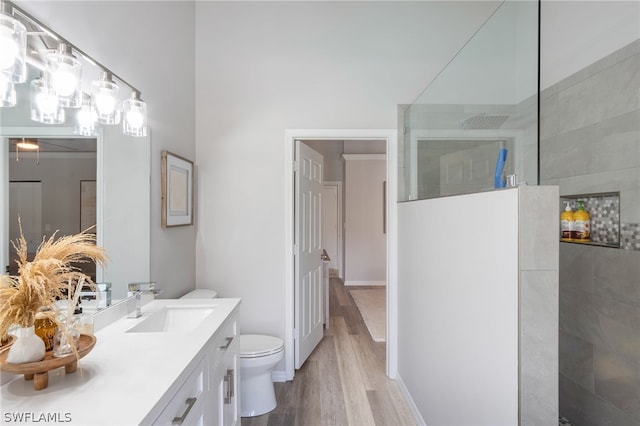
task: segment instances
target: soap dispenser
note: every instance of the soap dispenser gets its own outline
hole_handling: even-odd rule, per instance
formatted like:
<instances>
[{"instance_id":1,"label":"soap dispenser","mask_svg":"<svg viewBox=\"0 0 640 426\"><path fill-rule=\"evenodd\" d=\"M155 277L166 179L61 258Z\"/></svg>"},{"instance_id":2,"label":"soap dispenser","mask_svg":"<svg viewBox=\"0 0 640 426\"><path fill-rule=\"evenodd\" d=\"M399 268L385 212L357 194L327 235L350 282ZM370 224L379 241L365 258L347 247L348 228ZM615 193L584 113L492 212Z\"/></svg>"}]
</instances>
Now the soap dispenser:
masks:
<instances>
[{"instance_id":1,"label":"soap dispenser","mask_svg":"<svg viewBox=\"0 0 640 426\"><path fill-rule=\"evenodd\" d=\"M574 214L571 208L569 201L565 201L566 205L565 210L561 213L560 217L561 223L561 241L572 241L572 234L574 229L575 221Z\"/></svg>"},{"instance_id":2,"label":"soap dispenser","mask_svg":"<svg viewBox=\"0 0 640 426\"><path fill-rule=\"evenodd\" d=\"M590 230L591 226L590 221L590 214L585 210L584 205L582 201L578 201L578 206L577 210L574 214L574 227L572 233L573 240L580 242L590 241Z\"/></svg>"}]
</instances>

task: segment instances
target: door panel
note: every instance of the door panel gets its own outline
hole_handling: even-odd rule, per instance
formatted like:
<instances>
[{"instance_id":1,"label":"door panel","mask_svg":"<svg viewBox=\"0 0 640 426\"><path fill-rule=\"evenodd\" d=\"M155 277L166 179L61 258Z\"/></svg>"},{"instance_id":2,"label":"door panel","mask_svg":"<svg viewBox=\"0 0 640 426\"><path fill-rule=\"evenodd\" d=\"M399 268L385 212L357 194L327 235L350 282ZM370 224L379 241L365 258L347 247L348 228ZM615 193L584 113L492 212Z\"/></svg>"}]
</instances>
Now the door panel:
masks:
<instances>
[{"instance_id":1,"label":"door panel","mask_svg":"<svg viewBox=\"0 0 640 426\"><path fill-rule=\"evenodd\" d=\"M322 208L323 156L300 142L296 140L296 159L297 169L295 173L295 244L297 248L295 256L295 284L294 288L295 308L295 368L299 369L323 337L322 258L322 245L321 230Z\"/></svg>"}]
</instances>

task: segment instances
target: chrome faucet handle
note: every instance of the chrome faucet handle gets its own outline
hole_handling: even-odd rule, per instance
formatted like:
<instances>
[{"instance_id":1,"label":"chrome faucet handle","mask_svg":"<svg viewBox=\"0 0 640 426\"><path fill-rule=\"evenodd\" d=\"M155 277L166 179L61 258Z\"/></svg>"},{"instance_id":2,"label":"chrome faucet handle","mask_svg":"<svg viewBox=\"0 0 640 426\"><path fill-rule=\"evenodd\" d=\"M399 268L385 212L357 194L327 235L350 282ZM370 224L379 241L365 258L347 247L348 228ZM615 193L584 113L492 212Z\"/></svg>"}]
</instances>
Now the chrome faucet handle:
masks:
<instances>
[{"instance_id":1,"label":"chrome faucet handle","mask_svg":"<svg viewBox=\"0 0 640 426\"><path fill-rule=\"evenodd\" d=\"M133 282L128 284L128 294L133 300L134 307L130 309L128 305L128 311L127 318L139 318L141 315L141 304L142 294L153 294L155 298L155 296L161 294L163 290L155 288L155 282Z\"/></svg>"}]
</instances>

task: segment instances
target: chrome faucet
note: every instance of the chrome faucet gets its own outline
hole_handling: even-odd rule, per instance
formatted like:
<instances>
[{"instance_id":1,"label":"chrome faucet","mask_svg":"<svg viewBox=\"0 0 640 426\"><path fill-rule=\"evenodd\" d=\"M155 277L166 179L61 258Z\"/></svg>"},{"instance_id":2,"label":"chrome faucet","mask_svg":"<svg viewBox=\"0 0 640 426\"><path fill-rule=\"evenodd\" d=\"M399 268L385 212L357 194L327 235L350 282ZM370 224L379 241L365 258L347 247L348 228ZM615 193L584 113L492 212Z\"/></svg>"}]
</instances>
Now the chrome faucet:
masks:
<instances>
[{"instance_id":1,"label":"chrome faucet","mask_svg":"<svg viewBox=\"0 0 640 426\"><path fill-rule=\"evenodd\" d=\"M154 296L160 294L163 290L155 288L155 282L134 282L128 284L128 295L129 297L133 296L134 305L132 309L129 303L127 311L128 311L127 318L139 318L141 315L141 302L142 294L153 294Z\"/></svg>"}]
</instances>

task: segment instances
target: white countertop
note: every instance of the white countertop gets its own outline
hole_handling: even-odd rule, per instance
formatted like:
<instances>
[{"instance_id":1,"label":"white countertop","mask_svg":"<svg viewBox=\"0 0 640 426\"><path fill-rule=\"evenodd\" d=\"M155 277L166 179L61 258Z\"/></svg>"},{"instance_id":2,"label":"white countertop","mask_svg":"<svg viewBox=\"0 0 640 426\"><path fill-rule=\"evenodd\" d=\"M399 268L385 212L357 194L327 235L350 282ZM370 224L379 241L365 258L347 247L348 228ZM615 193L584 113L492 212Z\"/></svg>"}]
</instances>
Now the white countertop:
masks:
<instances>
[{"instance_id":1,"label":"white countertop","mask_svg":"<svg viewBox=\"0 0 640 426\"><path fill-rule=\"evenodd\" d=\"M241 299L164 299L156 300L142 307L142 317L135 319L121 318L95 333L97 341L93 350L78 362L78 371L66 375L63 368L50 371L48 387L38 391L33 390L33 381L25 381L21 375L0 387L0 423L52 424L59 423L82 425L130 425L152 421L146 417L150 411L159 414L158 408L164 404L163 395L170 389L174 390L174 383L184 371L195 367L195 360L210 339L234 310L238 309ZM177 304L187 305L202 304L216 308L195 330L184 332L125 333L132 327L147 318L149 314L165 306ZM15 419L21 415L28 420L20 422Z\"/></svg>"}]
</instances>

